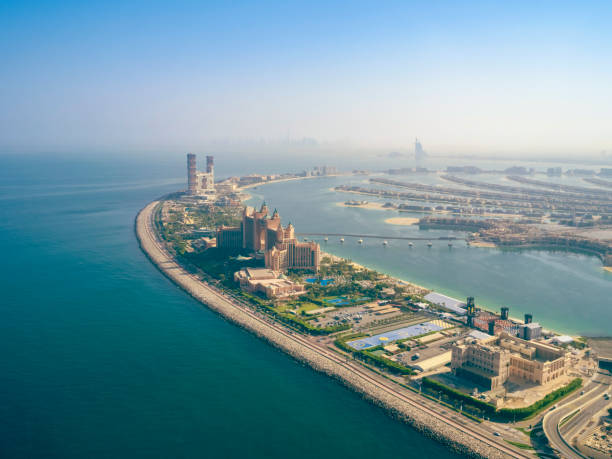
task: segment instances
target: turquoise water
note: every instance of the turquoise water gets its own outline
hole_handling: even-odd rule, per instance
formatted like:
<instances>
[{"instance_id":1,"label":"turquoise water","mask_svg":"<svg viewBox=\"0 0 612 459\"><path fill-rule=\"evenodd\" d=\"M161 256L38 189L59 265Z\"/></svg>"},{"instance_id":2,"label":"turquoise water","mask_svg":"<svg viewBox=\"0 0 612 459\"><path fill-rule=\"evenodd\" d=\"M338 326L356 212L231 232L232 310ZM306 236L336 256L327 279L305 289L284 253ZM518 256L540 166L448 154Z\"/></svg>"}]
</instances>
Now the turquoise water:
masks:
<instances>
[{"instance_id":1,"label":"turquoise water","mask_svg":"<svg viewBox=\"0 0 612 459\"><path fill-rule=\"evenodd\" d=\"M20 458L283 457L455 457L446 449L395 420L326 376L320 375L201 306L163 277L140 252L133 233L133 219L138 210L156 197L183 187L184 156L152 159L147 162L116 157L30 157L0 156L0 243L1 263L0 347L0 458ZM258 170L253 163L241 162L236 170L220 162L218 169L229 174Z\"/></svg>"},{"instance_id":2,"label":"turquoise water","mask_svg":"<svg viewBox=\"0 0 612 459\"><path fill-rule=\"evenodd\" d=\"M534 321L539 321L545 327L569 333L593 336L612 336L612 273L603 271L601 261L595 257L564 252L536 251L505 251L498 249L467 247L464 241L456 241L450 249L445 241L432 240L433 246L428 249L426 241L415 241L412 249L406 241L388 239L388 246L383 246L380 239L364 239L363 244L357 244L357 238L346 237L343 245L337 237L330 237L327 243L321 237L315 238L325 250L402 279L416 283L460 299L474 295L477 303L497 311L502 306L510 306L510 316L521 318L524 313L534 313ZM422 231L416 226L401 226L385 223L386 219L392 217L419 217L423 215L337 205L347 200L356 198L354 194L333 192L333 187L340 184L354 184L369 186L368 177L340 177L336 178L319 178L265 185L251 192L253 204L265 199L271 208L278 208L285 225L289 220L295 225L297 232L334 233L436 238L451 235L464 238L464 233L439 230ZM434 175L424 175L393 178L432 183L442 183ZM378 183L372 187L383 188Z\"/></svg>"}]
</instances>

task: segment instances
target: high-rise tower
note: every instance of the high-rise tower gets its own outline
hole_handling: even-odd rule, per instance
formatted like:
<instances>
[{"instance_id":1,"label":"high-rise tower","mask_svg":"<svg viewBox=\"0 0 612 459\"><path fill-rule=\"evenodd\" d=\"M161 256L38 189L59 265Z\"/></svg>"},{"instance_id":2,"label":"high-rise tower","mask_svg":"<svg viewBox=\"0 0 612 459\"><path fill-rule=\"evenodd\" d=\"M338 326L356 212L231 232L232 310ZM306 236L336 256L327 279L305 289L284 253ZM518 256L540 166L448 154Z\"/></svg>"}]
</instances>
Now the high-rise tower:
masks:
<instances>
[{"instance_id":1,"label":"high-rise tower","mask_svg":"<svg viewBox=\"0 0 612 459\"><path fill-rule=\"evenodd\" d=\"M188 194L193 195L197 194L197 176L196 155L189 152L187 155L187 167L188 189Z\"/></svg>"},{"instance_id":2,"label":"high-rise tower","mask_svg":"<svg viewBox=\"0 0 612 459\"><path fill-rule=\"evenodd\" d=\"M214 157L212 156L207 156L206 159L206 172L210 174L212 174L214 171Z\"/></svg>"}]
</instances>

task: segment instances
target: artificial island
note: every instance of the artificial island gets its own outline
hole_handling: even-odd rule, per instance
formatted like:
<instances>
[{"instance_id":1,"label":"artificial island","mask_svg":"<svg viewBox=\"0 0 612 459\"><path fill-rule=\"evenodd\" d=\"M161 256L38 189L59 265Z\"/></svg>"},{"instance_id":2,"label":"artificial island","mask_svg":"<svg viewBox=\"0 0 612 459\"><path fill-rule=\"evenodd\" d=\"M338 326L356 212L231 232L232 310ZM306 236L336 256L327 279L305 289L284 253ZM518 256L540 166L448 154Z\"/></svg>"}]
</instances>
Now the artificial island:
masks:
<instances>
[{"instance_id":1,"label":"artificial island","mask_svg":"<svg viewBox=\"0 0 612 459\"><path fill-rule=\"evenodd\" d=\"M247 188L268 182L337 174L335 168L324 166L299 174L235 177L215 182L213 156L207 156L205 172L198 172L195 154L187 155L187 191L171 194L146 206L137 217L136 230L142 249L164 274L204 304L318 370L331 375L425 433L466 454L481 457L534 457L536 453L570 457L606 451L611 445L581 427L604 414L596 428L606 428L611 360L582 338L558 334L535 321L530 313L520 320L512 318L508 307L492 312L478 306L473 296L461 301L405 281L399 280L322 251L319 243L299 237L292 223L283 224L279 212L262 203L257 209L243 205ZM450 228L462 225L471 230L472 243L495 239L501 230L483 220L427 216L418 223ZM377 191L346 187L342 191L389 196ZM608 248L578 247L604 254L603 261L607 264ZM526 200L511 201L515 212ZM495 197L479 194L482 203ZM364 201L353 201L347 205L363 205ZM469 193L470 183L459 191Z\"/></svg>"}]
</instances>

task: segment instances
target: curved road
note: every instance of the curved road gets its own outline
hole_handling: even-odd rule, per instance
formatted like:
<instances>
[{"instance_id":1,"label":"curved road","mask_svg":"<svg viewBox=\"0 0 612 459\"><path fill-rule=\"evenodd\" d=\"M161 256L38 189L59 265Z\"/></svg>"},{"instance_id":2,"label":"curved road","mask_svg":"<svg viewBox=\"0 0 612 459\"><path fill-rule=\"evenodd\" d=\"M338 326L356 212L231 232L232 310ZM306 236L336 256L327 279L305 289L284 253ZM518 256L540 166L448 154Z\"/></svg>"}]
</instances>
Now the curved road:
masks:
<instances>
[{"instance_id":1,"label":"curved road","mask_svg":"<svg viewBox=\"0 0 612 459\"><path fill-rule=\"evenodd\" d=\"M571 441L580 428L585 426L591 417L602 408L601 401L605 392L609 391L610 385L609 377L596 373L594 377L584 386L584 394L576 398L572 398L565 402L557 405L558 409L551 409L544 417L542 421L544 432L552 448L563 458L580 458L585 457L578 450L571 446ZM579 410L574 416L561 427L558 426L565 418L575 412Z\"/></svg>"},{"instance_id":2,"label":"curved road","mask_svg":"<svg viewBox=\"0 0 612 459\"><path fill-rule=\"evenodd\" d=\"M153 228L153 211L159 201L154 201L145 207L140 213L137 219L137 233L153 244L156 254L147 253L152 260L158 260L156 263L161 270L175 281L179 282L181 276L188 277L207 291L207 300L222 304L226 307L237 308L252 319L261 323L287 338L316 353L320 356L346 369L366 382L373 385L414 408L423 412L453 427L463 433L467 434L504 454L516 458L534 458L532 455L503 441L492 436L491 432L484 429L478 424L466 418L458 419L455 412L444 409L441 405L431 402L424 397L406 390L392 383L373 372L365 369L360 365L352 362L327 348L315 343L300 335L266 318L249 307L228 296L216 288L203 282L194 275L189 273L177 264L160 242Z\"/></svg>"}]
</instances>

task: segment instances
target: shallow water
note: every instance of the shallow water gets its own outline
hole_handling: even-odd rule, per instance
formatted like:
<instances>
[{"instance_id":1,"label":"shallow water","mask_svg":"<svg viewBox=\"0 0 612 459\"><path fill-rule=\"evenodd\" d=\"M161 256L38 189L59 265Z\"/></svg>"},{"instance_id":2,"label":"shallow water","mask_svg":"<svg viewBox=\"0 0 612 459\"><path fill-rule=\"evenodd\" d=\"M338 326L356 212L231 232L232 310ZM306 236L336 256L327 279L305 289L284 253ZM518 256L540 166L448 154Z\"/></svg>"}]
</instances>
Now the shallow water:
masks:
<instances>
[{"instance_id":1,"label":"shallow water","mask_svg":"<svg viewBox=\"0 0 612 459\"><path fill-rule=\"evenodd\" d=\"M349 199L377 200L349 193L337 193L332 190L336 185L349 183L368 186L368 177L334 177L264 185L250 191L252 205L259 205L264 198L271 209L278 208L285 225L290 221L296 226L296 232L336 233L431 238L432 248L427 247L427 241L414 241L411 249L408 241L388 239L388 246L383 246L381 239L365 239L360 245L355 238L345 237L345 243L341 243L338 237L330 237L326 243L322 236L311 238L320 242L324 250L402 279L416 283L457 298L475 297L477 303L497 311L502 306L510 306L510 316L518 317L530 312L544 327L568 333L592 336L612 335L612 273L605 271L599 258L574 253L531 250L511 251L494 248L468 247L463 240L454 241L451 248L446 241L435 241L440 236L466 237L464 233L441 230L419 230L418 225L406 226L388 224L384 221L392 216L419 217L423 215L338 205ZM429 174L426 179L431 183L439 183L439 179ZM410 181L421 180L413 176Z\"/></svg>"}]
</instances>

